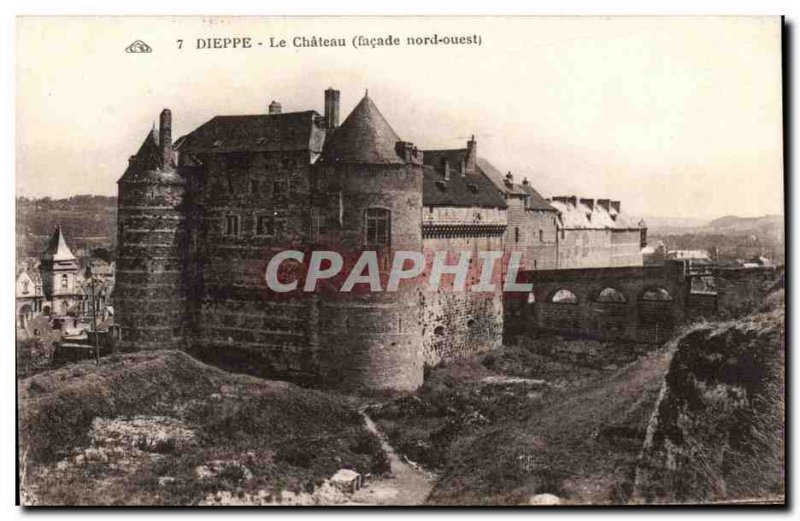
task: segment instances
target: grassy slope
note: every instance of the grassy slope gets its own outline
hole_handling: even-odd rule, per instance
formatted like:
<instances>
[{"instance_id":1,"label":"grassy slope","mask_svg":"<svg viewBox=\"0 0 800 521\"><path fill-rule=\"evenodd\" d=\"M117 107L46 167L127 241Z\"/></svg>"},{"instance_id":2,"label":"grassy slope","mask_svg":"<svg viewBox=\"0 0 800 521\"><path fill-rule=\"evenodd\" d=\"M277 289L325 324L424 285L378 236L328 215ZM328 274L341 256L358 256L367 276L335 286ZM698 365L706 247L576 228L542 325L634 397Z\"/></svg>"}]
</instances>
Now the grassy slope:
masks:
<instances>
[{"instance_id":1,"label":"grassy slope","mask_svg":"<svg viewBox=\"0 0 800 521\"><path fill-rule=\"evenodd\" d=\"M783 290L771 294L762 311L736 320L699 325L678 339L676 353L667 376L665 392L654 417L637 476L637 496L641 501L674 502L723 501L781 497L784 493L784 384L785 336Z\"/></svg>"},{"instance_id":2,"label":"grassy slope","mask_svg":"<svg viewBox=\"0 0 800 521\"><path fill-rule=\"evenodd\" d=\"M199 362L181 352L167 351L118 356L103 360L99 367L91 363L77 364L24 379L19 384L24 483L32 499L43 504L194 504L210 493L224 489L236 492L263 489L307 489L345 466L364 472L386 471L385 457L376 438L365 430L362 418L345 400L330 394L303 389L290 384L231 374ZM196 442L186 447L165 446L154 455L131 450L116 464L68 464L90 444L89 432L94 418L131 418L135 416L166 417L177 420L196 433ZM253 473L252 479L244 480L233 471L214 479L198 479L195 467L216 460L241 462ZM167 476L175 479L171 486L160 486L157 478Z\"/></svg>"},{"instance_id":3,"label":"grassy slope","mask_svg":"<svg viewBox=\"0 0 800 521\"><path fill-rule=\"evenodd\" d=\"M647 424L669 363L671 349L663 348L617 370L596 370L592 379L581 371L574 385L548 388L525 383L482 386L480 379L492 373L476 363L437 369L417 396L400 399L372 413L397 448L418 462L438 470L441 476L428 501L435 504L517 504L538 493L551 493L573 503L605 503L626 501L631 493L636 458L640 450Z\"/></svg>"}]
</instances>

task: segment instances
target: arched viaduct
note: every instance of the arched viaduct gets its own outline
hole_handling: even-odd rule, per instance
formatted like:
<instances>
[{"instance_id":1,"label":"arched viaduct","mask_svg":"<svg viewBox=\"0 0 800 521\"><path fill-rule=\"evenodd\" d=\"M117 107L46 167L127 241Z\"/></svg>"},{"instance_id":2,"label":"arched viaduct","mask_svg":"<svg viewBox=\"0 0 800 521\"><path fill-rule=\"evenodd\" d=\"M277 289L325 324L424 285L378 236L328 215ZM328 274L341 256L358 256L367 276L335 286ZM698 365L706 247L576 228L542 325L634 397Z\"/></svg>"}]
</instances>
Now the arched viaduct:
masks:
<instances>
[{"instance_id":1,"label":"arched viaduct","mask_svg":"<svg viewBox=\"0 0 800 521\"><path fill-rule=\"evenodd\" d=\"M687 312L686 306L690 284L682 263L669 263L659 266L529 271L520 274L519 280L534 284L531 294L507 293L505 297L505 334L509 336L545 331L568 335L658 343L667 339L677 325L685 321Z\"/></svg>"}]
</instances>

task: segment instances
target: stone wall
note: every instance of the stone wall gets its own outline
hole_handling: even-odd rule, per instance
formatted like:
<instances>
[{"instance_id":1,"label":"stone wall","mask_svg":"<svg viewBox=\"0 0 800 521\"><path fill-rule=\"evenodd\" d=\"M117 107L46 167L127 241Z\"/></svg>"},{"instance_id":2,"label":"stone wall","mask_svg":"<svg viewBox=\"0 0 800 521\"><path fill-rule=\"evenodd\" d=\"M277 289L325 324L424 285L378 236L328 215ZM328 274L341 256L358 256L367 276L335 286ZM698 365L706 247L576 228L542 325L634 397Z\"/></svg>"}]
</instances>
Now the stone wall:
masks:
<instances>
[{"instance_id":1,"label":"stone wall","mask_svg":"<svg viewBox=\"0 0 800 521\"><path fill-rule=\"evenodd\" d=\"M301 381L314 379L319 370L316 354L316 332L311 328L314 306L310 299L300 295L277 295L268 290L265 278L266 266L274 254L307 241L309 225L309 158L307 152L286 152L233 154L216 154L204 159L204 167L195 177L191 220L194 246L192 271L194 275L193 293L193 346L202 356L213 359L242 357L243 363L254 366L260 374L283 377ZM229 234L227 219L230 215L238 218L238 231Z\"/></svg>"},{"instance_id":2,"label":"stone wall","mask_svg":"<svg viewBox=\"0 0 800 521\"><path fill-rule=\"evenodd\" d=\"M454 291L452 276L444 276L438 290L427 286L419 299L422 311L423 335L422 341L425 363L429 365L435 365L444 359L458 358L499 347L502 342L503 320L502 297L502 272L500 260L495 265L494 292ZM472 235L465 231L460 234L454 233L447 235L424 238L424 251L428 267L423 275L427 279L434 255L437 251L460 252L471 252L472 260L466 282L466 288L479 283L482 264L478 260L479 251L503 251L502 231L481 233L475 230ZM454 253L448 257L448 264L456 264L457 258Z\"/></svg>"},{"instance_id":3,"label":"stone wall","mask_svg":"<svg viewBox=\"0 0 800 521\"><path fill-rule=\"evenodd\" d=\"M510 195L507 199L508 209L508 226L506 230L504 242L507 256L514 252L522 252L522 270L553 269L557 268L557 233L555 212L526 209L524 203L524 199Z\"/></svg>"},{"instance_id":4,"label":"stone wall","mask_svg":"<svg viewBox=\"0 0 800 521\"><path fill-rule=\"evenodd\" d=\"M767 293L781 275L783 268L773 267L754 267L752 268L718 268L713 270L715 285L717 293L717 304L719 314L723 317L735 316L754 311L763 301Z\"/></svg>"},{"instance_id":5,"label":"stone wall","mask_svg":"<svg viewBox=\"0 0 800 521\"><path fill-rule=\"evenodd\" d=\"M124 179L120 181L118 205L118 249L114 298L117 314L117 322L121 326L122 348L161 349L183 346L186 332L186 299L183 266L186 250L186 232L182 216L184 197L183 181L174 171L162 172L151 172L132 182Z\"/></svg>"},{"instance_id":6,"label":"stone wall","mask_svg":"<svg viewBox=\"0 0 800 521\"><path fill-rule=\"evenodd\" d=\"M611 231L604 229L561 229L558 236L558 269L588 268L605 267L610 266L611 252Z\"/></svg>"}]
</instances>

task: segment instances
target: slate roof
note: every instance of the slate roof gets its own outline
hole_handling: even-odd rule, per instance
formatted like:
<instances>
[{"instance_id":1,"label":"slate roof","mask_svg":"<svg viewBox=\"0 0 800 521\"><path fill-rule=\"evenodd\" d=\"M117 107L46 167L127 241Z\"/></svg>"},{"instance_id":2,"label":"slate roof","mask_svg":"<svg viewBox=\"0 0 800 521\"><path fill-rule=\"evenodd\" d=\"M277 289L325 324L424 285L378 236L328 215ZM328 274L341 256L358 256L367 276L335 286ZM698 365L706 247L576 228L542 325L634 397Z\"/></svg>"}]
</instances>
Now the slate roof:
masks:
<instances>
[{"instance_id":1,"label":"slate roof","mask_svg":"<svg viewBox=\"0 0 800 521\"><path fill-rule=\"evenodd\" d=\"M401 140L368 96L365 96L347 117L340 127L335 130L325 146L321 159L322 163L333 164L403 164L407 162L397 153L397 143Z\"/></svg>"},{"instance_id":2,"label":"slate roof","mask_svg":"<svg viewBox=\"0 0 800 521\"><path fill-rule=\"evenodd\" d=\"M518 187L529 195L528 204L527 208L532 210L549 211L556 212L557 210L536 190L529 184L523 184Z\"/></svg>"},{"instance_id":3,"label":"slate roof","mask_svg":"<svg viewBox=\"0 0 800 521\"><path fill-rule=\"evenodd\" d=\"M477 166L493 183L497 188L499 190L506 194L527 195L518 185L505 183L506 179L505 174L502 173L487 160L483 158L478 157L476 162Z\"/></svg>"},{"instance_id":4,"label":"slate roof","mask_svg":"<svg viewBox=\"0 0 800 521\"><path fill-rule=\"evenodd\" d=\"M54 233L50 240L46 249L42 256L42 260L63 261L74 261L76 259L67 244L60 226L56 226Z\"/></svg>"},{"instance_id":5,"label":"slate roof","mask_svg":"<svg viewBox=\"0 0 800 521\"><path fill-rule=\"evenodd\" d=\"M301 112L274 114L216 116L176 142L175 146L182 151L194 152L279 151L302 151L321 152L324 135L324 129L316 124L321 117L316 111L310 110Z\"/></svg>"},{"instance_id":6,"label":"slate roof","mask_svg":"<svg viewBox=\"0 0 800 521\"><path fill-rule=\"evenodd\" d=\"M158 142L159 140L158 133L154 127L147 135L136 154L131 159L120 181L131 182L157 181L167 183L183 183L183 179L174 170L170 169L164 170L162 167L162 160Z\"/></svg>"},{"instance_id":7,"label":"slate roof","mask_svg":"<svg viewBox=\"0 0 800 521\"><path fill-rule=\"evenodd\" d=\"M449 180L445 180L443 173L430 165L424 165L423 170L423 206L432 206L477 207L506 209L507 205L504 199L488 178L479 173L462 176L459 172L451 172Z\"/></svg>"}]
</instances>

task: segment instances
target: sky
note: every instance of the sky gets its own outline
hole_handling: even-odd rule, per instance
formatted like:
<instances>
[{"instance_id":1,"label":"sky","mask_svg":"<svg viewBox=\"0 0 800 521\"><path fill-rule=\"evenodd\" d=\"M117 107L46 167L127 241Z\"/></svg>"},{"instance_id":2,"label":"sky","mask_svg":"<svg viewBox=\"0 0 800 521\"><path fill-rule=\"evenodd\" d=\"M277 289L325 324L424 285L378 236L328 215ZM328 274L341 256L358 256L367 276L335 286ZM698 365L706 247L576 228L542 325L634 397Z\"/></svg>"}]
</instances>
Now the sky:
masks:
<instances>
[{"instance_id":1,"label":"sky","mask_svg":"<svg viewBox=\"0 0 800 521\"><path fill-rule=\"evenodd\" d=\"M313 109L323 112L323 90L330 86L340 90L342 121L366 91L400 137L424 149L464 147L470 135L476 135L479 154L520 181L524 176L545 196L568 195L621 200L623 210L635 215L710 219L724 215L754 216L783 213L783 183L780 19L776 17L540 17L356 18L51 17L19 19L17 27L16 195L61 197L84 193L116 195L116 182L164 107L172 109L174 138L189 132L217 114L263 114L272 100L281 101L284 112ZM360 48L295 48L290 41L295 36L353 39L358 34L373 37L441 36L478 34L482 45ZM195 49L197 38L250 37L255 44L249 49ZM139 38L154 50L146 54L125 53L124 48ZM287 48L269 48L269 37L289 39Z\"/></svg>"}]
</instances>

